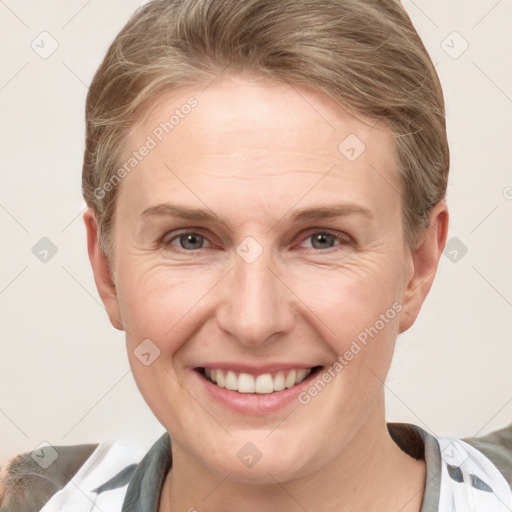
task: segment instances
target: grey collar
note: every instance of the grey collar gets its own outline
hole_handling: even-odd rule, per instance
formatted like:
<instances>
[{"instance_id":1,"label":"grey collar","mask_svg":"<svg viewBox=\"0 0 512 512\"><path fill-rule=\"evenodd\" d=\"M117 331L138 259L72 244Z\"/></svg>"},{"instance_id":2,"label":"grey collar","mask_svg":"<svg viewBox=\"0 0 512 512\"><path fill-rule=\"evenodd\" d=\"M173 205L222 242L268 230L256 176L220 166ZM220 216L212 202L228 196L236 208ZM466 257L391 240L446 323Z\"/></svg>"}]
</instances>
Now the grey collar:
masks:
<instances>
[{"instance_id":1,"label":"grey collar","mask_svg":"<svg viewBox=\"0 0 512 512\"><path fill-rule=\"evenodd\" d=\"M156 441L138 465L131 477L121 512L158 512L161 493L166 476L172 466L171 443L169 434L166 432ZM387 423L388 430L392 438L404 452L417 459L424 459L426 463L426 482L424 495L420 512L438 512L440 493L441 459L439 445L436 438L418 426L405 423Z\"/></svg>"}]
</instances>

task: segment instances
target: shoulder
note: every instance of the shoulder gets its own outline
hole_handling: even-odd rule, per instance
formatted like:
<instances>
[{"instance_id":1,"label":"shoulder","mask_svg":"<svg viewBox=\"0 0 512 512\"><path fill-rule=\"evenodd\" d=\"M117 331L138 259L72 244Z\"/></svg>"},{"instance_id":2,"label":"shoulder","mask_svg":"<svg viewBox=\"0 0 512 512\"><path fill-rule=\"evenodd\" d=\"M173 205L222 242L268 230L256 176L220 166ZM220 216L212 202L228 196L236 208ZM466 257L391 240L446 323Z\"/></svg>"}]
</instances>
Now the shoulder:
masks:
<instances>
[{"instance_id":1,"label":"shoulder","mask_svg":"<svg viewBox=\"0 0 512 512\"><path fill-rule=\"evenodd\" d=\"M55 446L51 447L56 453L44 453L44 449L39 452L29 452L20 454L13 458L2 471L0 493L0 505L2 512L40 510L52 496L66 485L95 450L99 444L80 444L68 446ZM51 458L56 458L49 464ZM36 458L40 455L40 461Z\"/></svg>"},{"instance_id":2,"label":"shoulder","mask_svg":"<svg viewBox=\"0 0 512 512\"><path fill-rule=\"evenodd\" d=\"M496 466L508 483L512 489L512 423L503 428L481 437L473 437L463 438L462 440L468 443L481 452Z\"/></svg>"},{"instance_id":3,"label":"shoulder","mask_svg":"<svg viewBox=\"0 0 512 512\"><path fill-rule=\"evenodd\" d=\"M109 506L105 510L121 510L122 501L131 475L146 452L146 448L138 439L129 437L119 437L94 444L83 444L67 446L47 446L39 450L19 455L10 462L6 470L4 498L0 503L0 511L5 512L31 512L35 510L88 510L92 499L96 503L103 502L104 496L108 496Z\"/></svg>"}]
</instances>

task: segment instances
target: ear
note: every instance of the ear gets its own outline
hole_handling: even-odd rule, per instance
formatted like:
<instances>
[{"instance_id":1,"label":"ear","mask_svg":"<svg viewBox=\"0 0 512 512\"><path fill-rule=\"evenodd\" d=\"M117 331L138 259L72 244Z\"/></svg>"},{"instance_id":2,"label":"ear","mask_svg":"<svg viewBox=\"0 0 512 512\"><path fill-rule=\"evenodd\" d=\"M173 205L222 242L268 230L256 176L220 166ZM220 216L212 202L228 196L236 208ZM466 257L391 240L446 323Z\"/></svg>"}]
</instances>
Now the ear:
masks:
<instances>
[{"instance_id":1,"label":"ear","mask_svg":"<svg viewBox=\"0 0 512 512\"><path fill-rule=\"evenodd\" d=\"M446 241L449 221L448 209L445 202L441 201L433 209L429 217L429 225L420 236L416 247L411 254L412 266L413 270L406 287L402 301L403 307L400 318L399 329L400 334L412 326L417 317L425 299L431 288Z\"/></svg>"},{"instance_id":2,"label":"ear","mask_svg":"<svg viewBox=\"0 0 512 512\"><path fill-rule=\"evenodd\" d=\"M87 208L83 216L87 233L87 237L88 253L94 276L97 289L108 314L110 321L115 328L120 330L124 330L120 313L116 287L112 277L107 257L103 253L99 240L97 223L95 215L91 208Z\"/></svg>"}]
</instances>

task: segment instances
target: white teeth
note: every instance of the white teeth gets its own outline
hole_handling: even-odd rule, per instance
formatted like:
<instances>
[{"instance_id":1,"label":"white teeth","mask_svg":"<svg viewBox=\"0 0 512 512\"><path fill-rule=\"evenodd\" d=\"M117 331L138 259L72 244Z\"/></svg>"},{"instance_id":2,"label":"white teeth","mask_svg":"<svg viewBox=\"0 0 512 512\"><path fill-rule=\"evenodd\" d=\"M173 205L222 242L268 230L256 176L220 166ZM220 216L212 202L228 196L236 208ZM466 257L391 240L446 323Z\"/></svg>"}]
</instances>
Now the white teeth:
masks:
<instances>
[{"instance_id":1,"label":"white teeth","mask_svg":"<svg viewBox=\"0 0 512 512\"><path fill-rule=\"evenodd\" d=\"M255 381L253 376L245 373L241 373L238 378L238 386L237 390L241 393L255 393Z\"/></svg>"},{"instance_id":2,"label":"white teeth","mask_svg":"<svg viewBox=\"0 0 512 512\"><path fill-rule=\"evenodd\" d=\"M309 370L305 369L301 369L297 371L297 375L296 379L298 382L302 382L309 373Z\"/></svg>"},{"instance_id":3,"label":"white teeth","mask_svg":"<svg viewBox=\"0 0 512 512\"><path fill-rule=\"evenodd\" d=\"M274 378L274 390L276 391L280 391L284 389L285 389L285 381L284 372L280 371L281 372L278 372Z\"/></svg>"},{"instance_id":4,"label":"white teeth","mask_svg":"<svg viewBox=\"0 0 512 512\"><path fill-rule=\"evenodd\" d=\"M295 384L296 380L296 372L295 370L291 370L293 371L289 372L285 379L285 386L286 388L290 388Z\"/></svg>"},{"instance_id":5,"label":"white teeth","mask_svg":"<svg viewBox=\"0 0 512 512\"><path fill-rule=\"evenodd\" d=\"M234 372L232 371L228 371L225 380L225 385L226 389L231 390L235 390L235 392L238 388L238 381L236 376Z\"/></svg>"},{"instance_id":6,"label":"white teeth","mask_svg":"<svg viewBox=\"0 0 512 512\"><path fill-rule=\"evenodd\" d=\"M221 387L241 393L248 393L267 394L293 387L301 382L311 373L311 369L305 369L291 370L286 372L282 371L277 372L274 377L269 373L259 375L255 378L252 374L243 373L237 374L231 370L211 369L205 368L205 376Z\"/></svg>"},{"instance_id":7,"label":"white teeth","mask_svg":"<svg viewBox=\"0 0 512 512\"><path fill-rule=\"evenodd\" d=\"M256 393L265 394L271 393L274 391L273 384L273 380L271 374L264 374L258 376L255 381L255 385L254 388Z\"/></svg>"},{"instance_id":8,"label":"white teeth","mask_svg":"<svg viewBox=\"0 0 512 512\"><path fill-rule=\"evenodd\" d=\"M225 387L225 380L221 370L217 370L216 374L217 384L217 385L221 387Z\"/></svg>"}]
</instances>

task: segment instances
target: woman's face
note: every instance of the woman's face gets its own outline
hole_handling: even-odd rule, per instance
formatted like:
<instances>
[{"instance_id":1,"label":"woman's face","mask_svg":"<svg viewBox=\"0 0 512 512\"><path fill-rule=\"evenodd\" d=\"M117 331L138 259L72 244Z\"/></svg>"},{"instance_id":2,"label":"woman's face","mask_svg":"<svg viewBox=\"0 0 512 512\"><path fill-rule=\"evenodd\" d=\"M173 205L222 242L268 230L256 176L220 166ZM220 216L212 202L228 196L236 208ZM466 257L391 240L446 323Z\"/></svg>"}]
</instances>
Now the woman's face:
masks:
<instances>
[{"instance_id":1,"label":"woman's face","mask_svg":"<svg viewBox=\"0 0 512 512\"><path fill-rule=\"evenodd\" d=\"M115 216L114 295L104 301L115 326L126 330L129 360L137 385L155 415L171 435L175 454L223 476L245 481L274 482L287 480L317 469L338 457L369 424L373 430L383 425L383 382L388 371L397 334L409 326L419 308L413 300L414 256L403 241L401 189L393 140L383 127L356 120L325 96L308 89L240 76L219 77L207 86L184 88L161 100L146 121L136 125L127 142L124 163L129 171L120 184Z\"/></svg>"}]
</instances>

